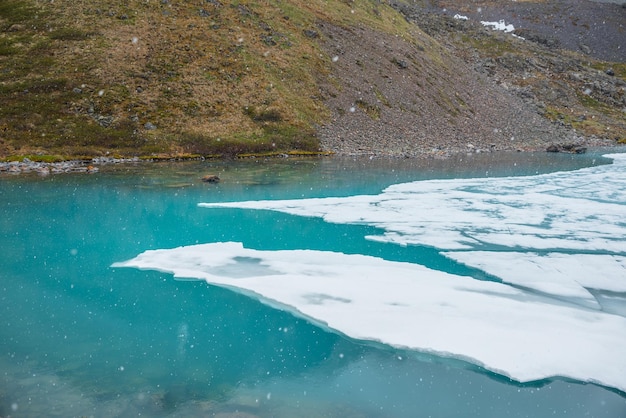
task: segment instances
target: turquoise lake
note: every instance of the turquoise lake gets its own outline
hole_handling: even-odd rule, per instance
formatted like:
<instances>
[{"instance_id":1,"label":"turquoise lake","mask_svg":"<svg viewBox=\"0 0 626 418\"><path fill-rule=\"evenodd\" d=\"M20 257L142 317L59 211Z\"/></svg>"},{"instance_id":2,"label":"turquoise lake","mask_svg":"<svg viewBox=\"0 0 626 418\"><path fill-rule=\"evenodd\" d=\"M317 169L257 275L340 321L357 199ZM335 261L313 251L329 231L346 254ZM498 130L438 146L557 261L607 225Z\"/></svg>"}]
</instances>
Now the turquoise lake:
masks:
<instances>
[{"instance_id":1,"label":"turquoise lake","mask_svg":"<svg viewBox=\"0 0 626 418\"><path fill-rule=\"evenodd\" d=\"M168 272L111 267L146 251L209 243L235 242L259 251L307 250L366 255L394 262L406 262L483 281L493 280L492 274L442 255L435 245L400 245L365 238L382 232L376 225L325 222L320 218L263 210L198 207L205 203L375 195L392 185L417 181L526 176L608 166L611 162L598 151L582 155L550 154L520 154L473 155L441 160L406 160L329 158L147 163L103 166L94 174L0 176L0 417L305 417L626 417L626 395L619 389L559 376L523 384L456 356L445 356L351 337L237 291L198 280L177 280ZM600 292L596 295L604 311L622 315L626 292ZM201 176L214 173L222 179L219 184L201 183ZM626 256L626 237L621 237L623 248L608 252L617 257Z\"/></svg>"}]
</instances>

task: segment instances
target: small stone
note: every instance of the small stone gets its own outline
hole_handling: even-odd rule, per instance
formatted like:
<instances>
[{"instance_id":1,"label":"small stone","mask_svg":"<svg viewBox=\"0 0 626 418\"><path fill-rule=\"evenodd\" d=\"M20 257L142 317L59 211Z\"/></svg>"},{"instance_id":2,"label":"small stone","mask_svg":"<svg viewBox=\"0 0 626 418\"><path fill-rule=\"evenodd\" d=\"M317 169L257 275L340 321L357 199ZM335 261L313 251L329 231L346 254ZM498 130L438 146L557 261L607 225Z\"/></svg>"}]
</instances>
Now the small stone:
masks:
<instances>
[{"instance_id":1,"label":"small stone","mask_svg":"<svg viewBox=\"0 0 626 418\"><path fill-rule=\"evenodd\" d=\"M582 52L586 54L591 54L591 52L592 52L590 47L584 44L580 44L579 47Z\"/></svg>"},{"instance_id":2,"label":"small stone","mask_svg":"<svg viewBox=\"0 0 626 418\"><path fill-rule=\"evenodd\" d=\"M109 116L97 115L97 116L93 118L96 120L99 125L106 128L111 126L114 121L114 120L113 116Z\"/></svg>"},{"instance_id":3,"label":"small stone","mask_svg":"<svg viewBox=\"0 0 626 418\"><path fill-rule=\"evenodd\" d=\"M268 46L273 46L277 45L277 42L275 41L273 36L269 35L265 35L261 37L261 40Z\"/></svg>"},{"instance_id":4,"label":"small stone","mask_svg":"<svg viewBox=\"0 0 626 418\"><path fill-rule=\"evenodd\" d=\"M408 63L406 61L402 60L396 60L395 62L398 67L402 69L404 69L408 68Z\"/></svg>"},{"instance_id":5,"label":"small stone","mask_svg":"<svg viewBox=\"0 0 626 418\"><path fill-rule=\"evenodd\" d=\"M318 38L319 36L318 32L314 30L306 29L303 32L306 37L313 39Z\"/></svg>"},{"instance_id":6,"label":"small stone","mask_svg":"<svg viewBox=\"0 0 626 418\"><path fill-rule=\"evenodd\" d=\"M614 70L611 68L609 68L605 70L605 73L610 76L614 76L615 74Z\"/></svg>"},{"instance_id":7,"label":"small stone","mask_svg":"<svg viewBox=\"0 0 626 418\"><path fill-rule=\"evenodd\" d=\"M149 122L148 122L144 124L144 128L147 130L154 130L158 128L153 124L154 123Z\"/></svg>"},{"instance_id":8,"label":"small stone","mask_svg":"<svg viewBox=\"0 0 626 418\"><path fill-rule=\"evenodd\" d=\"M50 169L48 168L50 167L44 166L36 169L37 174L41 176L48 176L50 173Z\"/></svg>"},{"instance_id":9,"label":"small stone","mask_svg":"<svg viewBox=\"0 0 626 418\"><path fill-rule=\"evenodd\" d=\"M14 24L10 26L7 31L10 32L17 32L25 30L27 28L23 25L19 24Z\"/></svg>"},{"instance_id":10,"label":"small stone","mask_svg":"<svg viewBox=\"0 0 626 418\"><path fill-rule=\"evenodd\" d=\"M248 8L244 5L238 5L237 8L240 14L247 17L252 15L252 14Z\"/></svg>"}]
</instances>

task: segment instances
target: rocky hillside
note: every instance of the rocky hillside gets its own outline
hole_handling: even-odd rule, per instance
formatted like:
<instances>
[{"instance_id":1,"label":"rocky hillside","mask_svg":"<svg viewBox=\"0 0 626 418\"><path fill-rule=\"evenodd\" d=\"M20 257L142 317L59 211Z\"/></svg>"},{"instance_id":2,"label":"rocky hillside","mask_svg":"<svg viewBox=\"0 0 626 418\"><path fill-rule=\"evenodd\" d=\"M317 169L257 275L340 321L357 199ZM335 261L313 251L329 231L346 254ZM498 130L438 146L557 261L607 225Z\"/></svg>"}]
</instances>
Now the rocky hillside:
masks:
<instances>
[{"instance_id":1,"label":"rocky hillside","mask_svg":"<svg viewBox=\"0 0 626 418\"><path fill-rule=\"evenodd\" d=\"M413 155L483 150L544 148L549 143L582 143L611 144L626 140L626 66L622 55L597 53L613 51L583 38L574 49L534 28L520 26L518 37L480 25L479 15L455 20L452 7L460 13L475 2L467 0L449 3L364 0L268 0L250 1L200 0L117 0L105 2L97 0L4 0L0 2L0 156L53 154L65 157L107 155L232 155L268 153L333 151L348 154ZM606 13L626 17L620 4L601 4ZM524 1L530 10L542 11L545 1Z\"/></svg>"}]
</instances>

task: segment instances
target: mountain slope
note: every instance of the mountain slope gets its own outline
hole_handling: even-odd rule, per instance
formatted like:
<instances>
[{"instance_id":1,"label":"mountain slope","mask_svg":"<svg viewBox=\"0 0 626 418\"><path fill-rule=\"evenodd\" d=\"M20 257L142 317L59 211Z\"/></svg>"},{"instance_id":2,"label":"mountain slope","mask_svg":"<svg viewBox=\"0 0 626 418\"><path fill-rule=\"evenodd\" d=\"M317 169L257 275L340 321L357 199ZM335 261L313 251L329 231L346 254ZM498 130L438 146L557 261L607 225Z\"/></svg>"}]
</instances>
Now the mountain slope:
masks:
<instances>
[{"instance_id":1,"label":"mountain slope","mask_svg":"<svg viewBox=\"0 0 626 418\"><path fill-rule=\"evenodd\" d=\"M174 1L20 0L2 0L0 12L0 155L18 154L99 155L108 152L121 155L232 155L251 153L328 150L337 152L406 155L463 150L474 147L491 149L534 148L554 139L568 140L572 133L541 117L514 94L496 86L447 44L424 33L418 25L391 7L374 0L291 0L227 1L210 0Z\"/></svg>"},{"instance_id":2,"label":"mountain slope","mask_svg":"<svg viewBox=\"0 0 626 418\"><path fill-rule=\"evenodd\" d=\"M0 6L1 50L0 97L3 101L0 130L5 153L29 150L75 154L93 154L107 148L121 153L184 152L210 154L292 149L319 150L312 124L325 120L327 112L318 94L313 78L328 72L330 60L317 46L317 21L324 20L346 25L359 21L382 30L401 32L409 25L389 8L380 8L376 2L365 0L353 4L339 1L268 1L246 2L192 1L123 1L103 2L94 0L42 2L30 0L8 0Z\"/></svg>"}]
</instances>

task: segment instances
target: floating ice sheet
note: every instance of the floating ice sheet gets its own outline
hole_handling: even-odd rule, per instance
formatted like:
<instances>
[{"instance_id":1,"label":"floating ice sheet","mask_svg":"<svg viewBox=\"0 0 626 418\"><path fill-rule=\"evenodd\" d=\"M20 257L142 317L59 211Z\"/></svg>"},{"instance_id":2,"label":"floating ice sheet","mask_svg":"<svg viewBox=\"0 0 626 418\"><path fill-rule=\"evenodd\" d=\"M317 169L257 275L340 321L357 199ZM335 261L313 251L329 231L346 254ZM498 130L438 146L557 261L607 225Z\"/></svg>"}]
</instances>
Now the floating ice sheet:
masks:
<instances>
[{"instance_id":1,"label":"floating ice sheet","mask_svg":"<svg viewBox=\"0 0 626 418\"><path fill-rule=\"evenodd\" d=\"M551 253L546 254L513 252L473 251L463 252L459 251L442 253L446 256L469 266L477 268L510 284L574 302L596 309L603 309L588 289L624 294L624 303L626 303L626 256L587 254L573 254Z\"/></svg>"},{"instance_id":2,"label":"floating ice sheet","mask_svg":"<svg viewBox=\"0 0 626 418\"><path fill-rule=\"evenodd\" d=\"M300 216L319 217L330 223L360 224L374 226L385 231L383 235L367 237L371 239L405 245L411 244L430 246L445 250L480 249L491 246L502 246L514 249L561 250L589 252L594 251L626 254L626 154L610 154L615 163L568 172L522 177L419 181L391 186L378 195L364 195L351 197L199 204L204 207L224 207L273 210Z\"/></svg>"},{"instance_id":3,"label":"floating ice sheet","mask_svg":"<svg viewBox=\"0 0 626 418\"><path fill-rule=\"evenodd\" d=\"M200 206L273 210L300 216L319 217L329 222L375 226L383 231L370 239L406 245L423 245L441 249L445 256L498 277L503 283L482 281L432 270L420 265L388 261L368 256L301 250L265 252L248 249L237 243L219 243L145 252L134 259L116 266L162 270L180 277L198 278L254 296L265 302L289 310L348 336L463 359L522 382L558 376L596 383L626 391L626 318L621 307L626 299L626 154L611 154L615 163L573 171L523 177L419 181L391 186L378 195L275 201L258 201L204 204Z\"/></svg>"},{"instance_id":4,"label":"floating ice sheet","mask_svg":"<svg viewBox=\"0 0 626 418\"><path fill-rule=\"evenodd\" d=\"M501 283L482 281L430 269L416 264L388 261L374 257L308 250L261 251L244 248L240 243L214 243L167 249L146 251L130 261L115 263L113 267L132 267L169 272L180 278L196 278L259 298L263 302L303 316L318 324L357 339L378 341L394 346L462 359L522 382L558 376L596 383L626 391L626 318L566 304L559 301Z\"/></svg>"},{"instance_id":5,"label":"floating ice sheet","mask_svg":"<svg viewBox=\"0 0 626 418\"><path fill-rule=\"evenodd\" d=\"M626 332L623 322L625 309L620 308L626 300L626 154L611 154L614 163L574 171L522 177L420 181L391 186L378 195L296 200L200 204L206 207L230 207L273 210L301 216L321 217L327 222L376 226L383 232L367 238L404 245L424 245L444 250L447 257L479 269L502 280L504 284L481 284L469 279L461 279L471 284L464 288L468 292L477 292L487 305L498 306L491 313L466 313L478 307L464 297L457 299L459 289L437 283L451 292L444 297L455 307L428 315L419 314L447 338L445 347L436 345L431 339L404 341L386 338L389 331L373 330L367 338L465 357L520 380L524 380L559 374L599 382L625 390L626 376L615 380L606 376L594 365L584 372L579 367L601 362L610 369L615 367L624 376L622 360L607 353L589 351L584 345L615 337L612 348L623 349ZM485 334L483 340L470 348L468 333L478 331ZM607 317L617 326L612 331L596 325ZM472 286L495 286L498 290L486 290ZM505 351L492 350L485 341ZM395 320L401 323L408 321L400 315ZM590 328L573 324L580 320ZM355 336L341 327L342 332Z\"/></svg>"}]
</instances>

